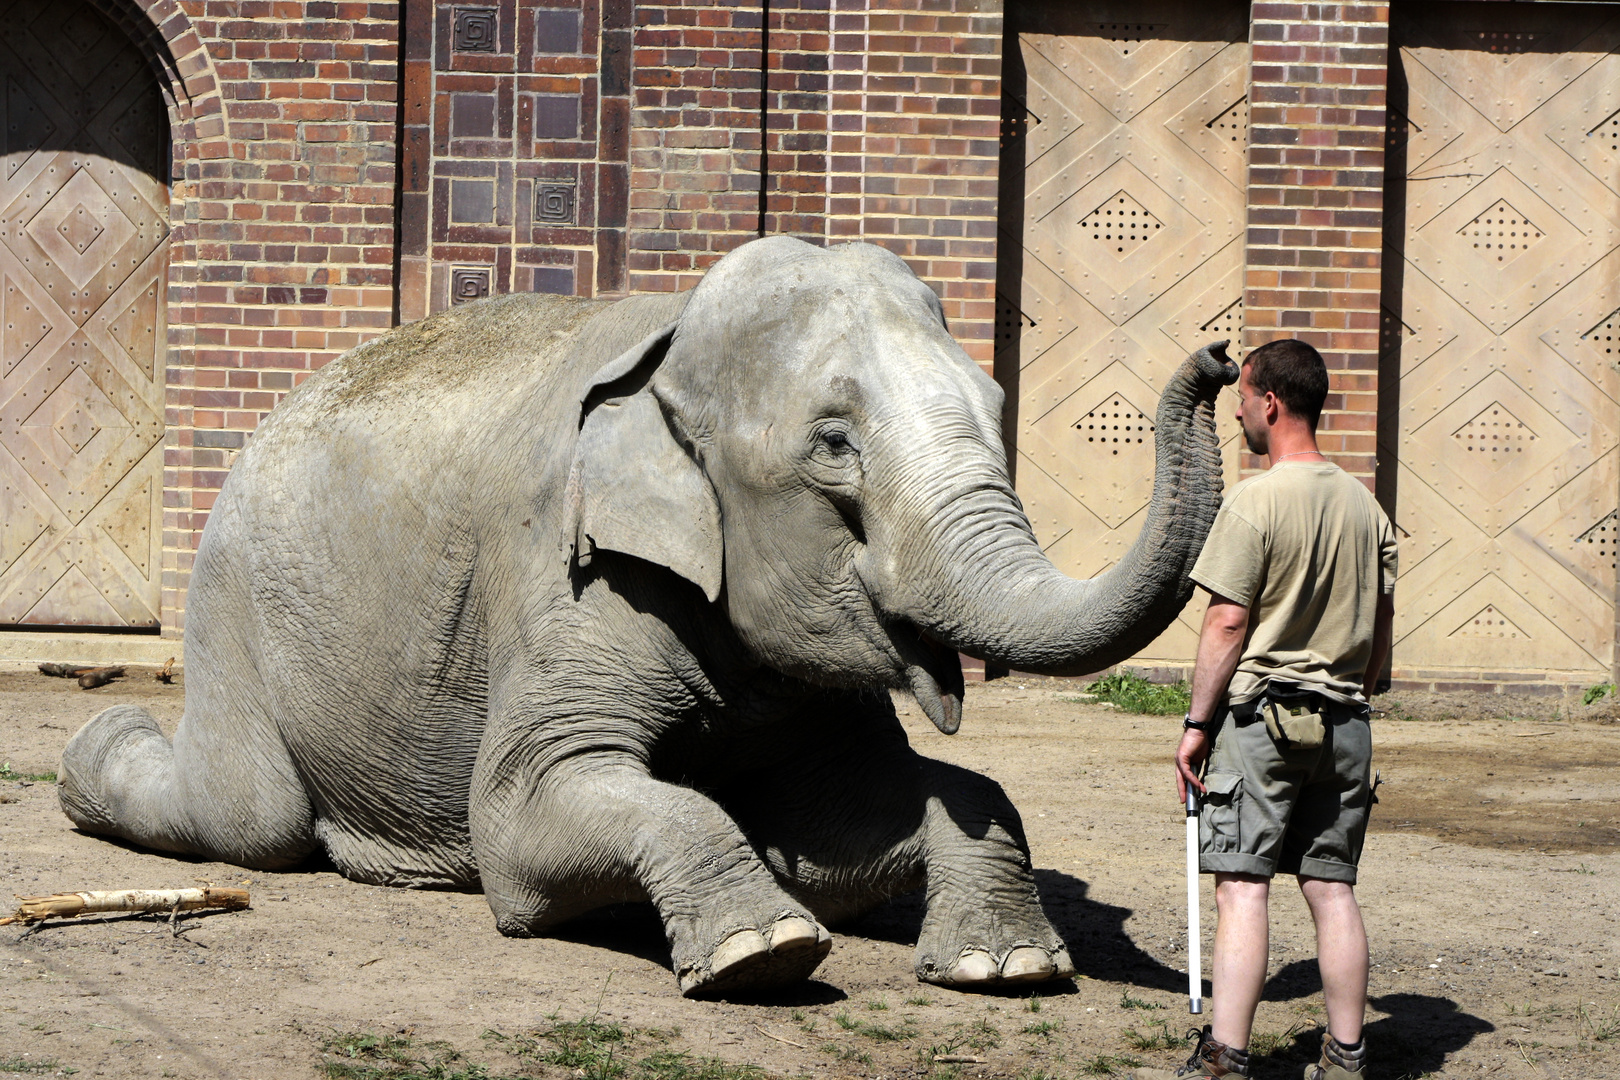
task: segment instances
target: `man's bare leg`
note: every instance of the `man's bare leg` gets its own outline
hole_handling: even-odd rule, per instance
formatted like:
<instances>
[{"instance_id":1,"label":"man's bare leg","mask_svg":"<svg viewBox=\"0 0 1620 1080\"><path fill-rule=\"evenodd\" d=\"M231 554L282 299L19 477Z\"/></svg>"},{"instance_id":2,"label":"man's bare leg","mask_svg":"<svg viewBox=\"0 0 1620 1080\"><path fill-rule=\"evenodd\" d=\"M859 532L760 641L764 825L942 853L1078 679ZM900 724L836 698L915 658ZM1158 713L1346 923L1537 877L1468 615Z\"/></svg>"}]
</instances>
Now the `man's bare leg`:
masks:
<instances>
[{"instance_id":1,"label":"man's bare leg","mask_svg":"<svg viewBox=\"0 0 1620 1080\"><path fill-rule=\"evenodd\" d=\"M1369 971L1369 950L1362 917L1351 884L1301 876L1299 885L1311 912L1316 931L1318 958L1330 1034L1342 1045L1353 1046L1361 1041Z\"/></svg>"},{"instance_id":2,"label":"man's bare leg","mask_svg":"<svg viewBox=\"0 0 1620 1080\"><path fill-rule=\"evenodd\" d=\"M1237 1050L1247 1050L1254 1017L1265 980L1269 948L1269 879L1250 874L1216 873L1215 877L1218 918L1212 962L1213 1009L1212 1038Z\"/></svg>"}]
</instances>

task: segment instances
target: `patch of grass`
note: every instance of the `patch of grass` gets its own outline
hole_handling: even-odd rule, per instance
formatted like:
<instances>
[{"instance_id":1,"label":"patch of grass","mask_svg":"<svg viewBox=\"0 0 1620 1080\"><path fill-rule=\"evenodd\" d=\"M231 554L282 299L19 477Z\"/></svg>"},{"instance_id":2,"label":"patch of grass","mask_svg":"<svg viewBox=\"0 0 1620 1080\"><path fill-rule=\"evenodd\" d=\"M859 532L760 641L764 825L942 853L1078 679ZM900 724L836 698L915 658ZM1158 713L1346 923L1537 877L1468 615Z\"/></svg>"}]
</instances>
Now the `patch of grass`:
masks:
<instances>
[{"instance_id":1,"label":"patch of grass","mask_svg":"<svg viewBox=\"0 0 1620 1080\"><path fill-rule=\"evenodd\" d=\"M495 1080L485 1067L474 1063L461 1063L462 1055L443 1042L426 1042L419 1049L411 1037L399 1035L378 1035L368 1032L335 1032L322 1039L321 1048L328 1056L319 1065L320 1075L331 1080Z\"/></svg>"},{"instance_id":2,"label":"patch of grass","mask_svg":"<svg viewBox=\"0 0 1620 1080\"><path fill-rule=\"evenodd\" d=\"M1134 1049L1142 1051L1175 1050L1182 1047L1184 1040L1170 1033L1167 1021L1159 1020L1148 1024L1149 1032L1144 1034L1133 1027L1125 1030L1124 1040ZM1254 1045L1251 1041L1251 1053Z\"/></svg>"},{"instance_id":3,"label":"patch of grass","mask_svg":"<svg viewBox=\"0 0 1620 1080\"><path fill-rule=\"evenodd\" d=\"M1589 1034L1587 1036L1595 1041L1604 1042L1620 1037L1620 1005L1617 1005L1608 1018L1599 1017L1594 1018L1587 1005L1582 1005L1579 1009L1580 1026Z\"/></svg>"},{"instance_id":4,"label":"patch of grass","mask_svg":"<svg viewBox=\"0 0 1620 1080\"><path fill-rule=\"evenodd\" d=\"M917 1007L926 1007L932 1004L929 998L922 996L916 996L906 999L906 1004Z\"/></svg>"},{"instance_id":5,"label":"patch of grass","mask_svg":"<svg viewBox=\"0 0 1620 1080\"><path fill-rule=\"evenodd\" d=\"M1032 994L1025 1002L1025 1009L1032 1013L1040 1013L1042 1006L1042 1000L1039 994Z\"/></svg>"},{"instance_id":6,"label":"patch of grass","mask_svg":"<svg viewBox=\"0 0 1620 1080\"><path fill-rule=\"evenodd\" d=\"M9 1058L0 1058L0 1073L34 1073L38 1074L59 1072L65 1075L71 1075L79 1070L69 1066L64 1066L54 1059L31 1060L25 1057L13 1057Z\"/></svg>"},{"instance_id":7,"label":"patch of grass","mask_svg":"<svg viewBox=\"0 0 1620 1080\"><path fill-rule=\"evenodd\" d=\"M36 773L38 774L17 772L12 766L11 762L7 760L0 764L0 781L12 781L41 782L55 783L58 777L56 772Z\"/></svg>"},{"instance_id":8,"label":"patch of grass","mask_svg":"<svg viewBox=\"0 0 1620 1080\"><path fill-rule=\"evenodd\" d=\"M1122 1009L1153 1010L1162 1010L1167 1006L1131 996L1128 991L1123 991L1119 1004Z\"/></svg>"},{"instance_id":9,"label":"patch of grass","mask_svg":"<svg viewBox=\"0 0 1620 1080\"><path fill-rule=\"evenodd\" d=\"M1095 1076L1103 1076L1142 1066L1143 1062L1139 1059L1126 1055L1099 1054L1094 1057L1081 1062L1078 1067L1083 1074Z\"/></svg>"},{"instance_id":10,"label":"patch of grass","mask_svg":"<svg viewBox=\"0 0 1620 1080\"><path fill-rule=\"evenodd\" d=\"M1582 704L1589 706L1601 699L1615 692L1615 683L1601 683L1586 688L1582 696Z\"/></svg>"},{"instance_id":11,"label":"patch of grass","mask_svg":"<svg viewBox=\"0 0 1620 1080\"><path fill-rule=\"evenodd\" d=\"M668 1048L652 1049L648 1044L666 1043L679 1029L636 1028L590 1019L555 1022L549 1027L530 1034L510 1037L491 1032L485 1035L507 1044L503 1048L521 1058L568 1069L577 1080L764 1080L771 1075L756 1065L734 1065L715 1058L704 1058Z\"/></svg>"},{"instance_id":12,"label":"patch of grass","mask_svg":"<svg viewBox=\"0 0 1620 1080\"><path fill-rule=\"evenodd\" d=\"M845 1013L840 1013L834 1016L835 1023L843 1030L869 1038L875 1041L886 1042L902 1041L915 1037L919 1031L909 1018L904 1020L899 1024L891 1026L856 1019Z\"/></svg>"},{"instance_id":13,"label":"patch of grass","mask_svg":"<svg viewBox=\"0 0 1620 1080\"><path fill-rule=\"evenodd\" d=\"M1251 1036L1249 1050L1251 1057L1269 1057L1294 1049L1297 1035L1312 1029L1315 1025L1301 1022L1297 1022L1281 1033L1269 1032L1254 1032Z\"/></svg>"},{"instance_id":14,"label":"patch of grass","mask_svg":"<svg viewBox=\"0 0 1620 1080\"><path fill-rule=\"evenodd\" d=\"M759 1066L731 1064L716 1058L694 1058L686 1053L666 1050L657 1052L636 1063L636 1075L643 1080L764 1080L769 1074Z\"/></svg>"},{"instance_id":15,"label":"patch of grass","mask_svg":"<svg viewBox=\"0 0 1620 1080\"><path fill-rule=\"evenodd\" d=\"M870 1011L888 1011L888 1006L886 1002L881 1000L877 1001L870 1001L866 1002L866 1008Z\"/></svg>"},{"instance_id":16,"label":"patch of grass","mask_svg":"<svg viewBox=\"0 0 1620 1080\"><path fill-rule=\"evenodd\" d=\"M1001 1035L1000 1031L986 1019L981 1017L968 1027L963 1036L963 1040L968 1046L977 1051L999 1048Z\"/></svg>"},{"instance_id":17,"label":"patch of grass","mask_svg":"<svg viewBox=\"0 0 1620 1080\"><path fill-rule=\"evenodd\" d=\"M1099 678L1086 688L1087 692L1096 695L1099 701L1106 701L1127 712L1160 715L1183 714L1190 708L1190 690L1185 680L1169 685L1154 684L1130 671L1119 671Z\"/></svg>"},{"instance_id":18,"label":"patch of grass","mask_svg":"<svg viewBox=\"0 0 1620 1080\"><path fill-rule=\"evenodd\" d=\"M1022 1034L1039 1036L1048 1039L1061 1027L1061 1023L1047 1020L1037 1022L1027 1025L1022 1029Z\"/></svg>"},{"instance_id":19,"label":"patch of grass","mask_svg":"<svg viewBox=\"0 0 1620 1080\"><path fill-rule=\"evenodd\" d=\"M857 1029L861 1026L861 1022L849 1016L848 1012L841 1012L834 1015L834 1022L842 1029L848 1031L852 1031Z\"/></svg>"}]
</instances>

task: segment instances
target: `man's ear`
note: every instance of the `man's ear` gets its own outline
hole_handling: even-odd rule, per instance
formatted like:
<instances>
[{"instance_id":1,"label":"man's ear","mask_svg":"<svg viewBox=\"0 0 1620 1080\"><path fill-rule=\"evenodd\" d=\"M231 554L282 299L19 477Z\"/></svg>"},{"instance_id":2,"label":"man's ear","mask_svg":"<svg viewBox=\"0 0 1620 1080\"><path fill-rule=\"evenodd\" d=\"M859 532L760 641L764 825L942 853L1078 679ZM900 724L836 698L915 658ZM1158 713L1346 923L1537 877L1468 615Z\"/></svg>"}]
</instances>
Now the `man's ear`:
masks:
<instances>
[{"instance_id":1,"label":"man's ear","mask_svg":"<svg viewBox=\"0 0 1620 1080\"><path fill-rule=\"evenodd\" d=\"M662 565L698 585L711 603L718 598L722 582L723 552L718 501L706 476L672 429L664 410L649 386L650 377L662 361L675 329L673 324L654 333L599 370L581 397L581 424L569 481L574 526L563 540L571 545L579 565L588 565L595 550L616 551Z\"/></svg>"}]
</instances>

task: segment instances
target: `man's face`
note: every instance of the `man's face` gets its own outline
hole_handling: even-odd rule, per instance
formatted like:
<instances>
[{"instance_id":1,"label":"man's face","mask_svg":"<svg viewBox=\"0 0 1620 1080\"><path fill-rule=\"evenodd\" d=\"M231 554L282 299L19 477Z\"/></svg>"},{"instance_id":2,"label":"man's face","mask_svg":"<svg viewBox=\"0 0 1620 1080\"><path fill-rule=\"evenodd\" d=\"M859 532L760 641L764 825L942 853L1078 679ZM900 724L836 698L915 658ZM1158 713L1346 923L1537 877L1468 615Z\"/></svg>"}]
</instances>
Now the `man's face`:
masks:
<instances>
[{"instance_id":1,"label":"man's face","mask_svg":"<svg viewBox=\"0 0 1620 1080\"><path fill-rule=\"evenodd\" d=\"M1250 381L1251 365L1243 364L1238 385L1239 404L1236 416L1242 427L1246 443L1251 452L1258 455L1269 454L1269 430L1266 420L1266 394L1256 393Z\"/></svg>"}]
</instances>

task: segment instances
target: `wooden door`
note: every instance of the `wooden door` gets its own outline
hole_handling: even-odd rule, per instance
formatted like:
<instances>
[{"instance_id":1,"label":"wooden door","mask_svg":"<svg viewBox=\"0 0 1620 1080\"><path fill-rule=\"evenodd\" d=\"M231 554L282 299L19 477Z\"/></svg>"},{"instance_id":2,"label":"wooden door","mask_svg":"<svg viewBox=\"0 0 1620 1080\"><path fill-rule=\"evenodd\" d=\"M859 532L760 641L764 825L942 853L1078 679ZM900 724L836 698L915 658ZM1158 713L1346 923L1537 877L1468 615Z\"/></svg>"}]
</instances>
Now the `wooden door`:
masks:
<instances>
[{"instance_id":1,"label":"wooden door","mask_svg":"<svg viewBox=\"0 0 1620 1080\"><path fill-rule=\"evenodd\" d=\"M1620 110L1620 12L1606 6L1415 3L1395 6L1385 264L1384 394L1380 484L1401 536L1394 673L1547 671L1564 680L1601 682L1610 667L1614 645L1616 445L1620 429Z\"/></svg>"},{"instance_id":2,"label":"wooden door","mask_svg":"<svg viewBox=\"0 0 1620 1080\"><path fill-rule=\"evenodd\" d=\"M136 48L117 28L82 1L0 0L0 110L0 360L0 625L156 626L159 612L164 408L165 288L168 244L167 117L158 85Z\"/></svg>"},{"instance_id":3,"label":"wooden door","mask_svg":"<svg viewBox=\"0 0 1620 1080\"><path fill-rule=\"evenodd\" d=\"M998 283L997 375L1014 403L1015 484L1042 546L1060 569L1075 577L1093 577L1116 562L1140 531L1153 486L1154 418L1161 388L1188 353L1213 340L1229 338L1234 359L1241 353L1249 45L1247 4L1146 0L1130 3L1062 2L1009 4L1007 17L1019 48L1006 55ZM1190 662L1195 654L1199 612L1189 611L1137 659ZM1229 483L1238 477L1238 429L1224 396L1219 412Z\"/></svg>"}]
</instances>

